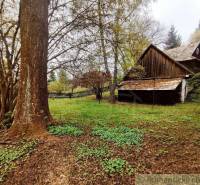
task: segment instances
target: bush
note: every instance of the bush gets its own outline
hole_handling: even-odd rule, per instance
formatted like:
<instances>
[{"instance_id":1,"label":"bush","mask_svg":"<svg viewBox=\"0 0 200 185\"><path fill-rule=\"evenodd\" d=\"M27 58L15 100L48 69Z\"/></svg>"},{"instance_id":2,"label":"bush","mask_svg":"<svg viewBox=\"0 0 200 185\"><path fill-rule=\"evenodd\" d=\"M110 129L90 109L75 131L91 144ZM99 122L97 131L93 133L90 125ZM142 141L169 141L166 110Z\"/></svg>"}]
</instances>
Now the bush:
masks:
<instances>
[{"instance_id":1,"label":"bush","mask_svg":"<svg viewBox=\"0 0 200 185\"><path fill-rule=\"evenodd\" d=\"M118 144L119 145L139 145L142 141L143 136L142 132L137 129L132 129L125 127L113 128L97 127L93 129L92 134L96 136L100 136L100 138L108 141L112 141Z\"/></svg>"},{"instance_id":2,"label":"bush","mask_svg":"<svg viewBox=\"0 0 200 185\"><path fill-rule=\"evenodd\" d=\"M69 87L65 84L63 84L58 81L52 81L54 82L50 82L48 86L48 91L51 93L56 93L61 94L59 93L65 92L69 90Z\"/></svg>"},{"instance_id":3,"label":"bush","mask_svg":"<svg viewBox=\"0 0 200 185\"><path fill-rule=\"evenodd\" d=\"M117 173L121 174L126 173L124 174L132 175L132 174L134 171L133 167L130 165L129 164L127 161L120 158L117 158L113 159L105 160L101 163L102 167L106 173L111 174Z\"/></svg>"},{"instance_id":4,"label":"bush","mask_svg":"<svg viewBox=\"0 0 200 185\"><path fill-rule=\"evenodd\" d=\"M67 125L66 123L65 125L57 126L50 126L48 127L48 131L52 134L61 136L64 135L79 136L83 134L84 132L80 129L76 127Z\"/></svg>"},{"instance_id":5,"label":"bush","mask_svg":"<svg viewBox=\"0 0 200 185\"><path fill-rule=\"evenodd\" d=\"M189 87L190 85L193 89L188 95L188 101L199 102L200 102L200 73L197 73L194 77L189 80Z\"/></svg>"}]
</instances>

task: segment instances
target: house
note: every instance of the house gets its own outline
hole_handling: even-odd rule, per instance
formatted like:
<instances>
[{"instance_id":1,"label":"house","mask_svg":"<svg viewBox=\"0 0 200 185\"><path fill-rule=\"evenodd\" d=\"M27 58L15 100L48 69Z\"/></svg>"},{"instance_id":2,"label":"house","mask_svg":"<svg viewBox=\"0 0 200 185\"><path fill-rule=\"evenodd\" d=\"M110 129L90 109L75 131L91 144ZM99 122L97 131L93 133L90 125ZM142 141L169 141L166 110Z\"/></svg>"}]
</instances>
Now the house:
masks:
<instances>
[{"instance_id":1,"label":"house","mask_svg":"<svg viewBox=\"0 0 200 185\"><path fill-rule=\"evenodd\" d=\"M138 64L144 68L145 74L142 78L138 79L134 78L132 74L134 70L131 69L124 77L123 82L119 86L118 93L118 97L119 101L126 101L146 103L169 104L174 104L178 102L185 102L187 95L190 90L187 83L188 79L192 77L196 73L200 72L200 43L194 43L186 46L183 46L165 51L162 51L152 44L147 48L138 60Z\"/></svg>"}]
</instances>

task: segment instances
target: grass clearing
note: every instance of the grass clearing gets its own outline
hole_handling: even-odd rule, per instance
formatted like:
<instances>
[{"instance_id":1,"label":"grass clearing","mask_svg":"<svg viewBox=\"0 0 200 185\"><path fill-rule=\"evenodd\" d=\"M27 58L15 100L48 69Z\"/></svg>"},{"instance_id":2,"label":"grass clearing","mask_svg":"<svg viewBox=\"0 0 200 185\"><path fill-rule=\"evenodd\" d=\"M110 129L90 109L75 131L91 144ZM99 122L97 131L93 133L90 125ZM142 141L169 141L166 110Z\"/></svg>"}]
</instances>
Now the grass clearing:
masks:
<instances>
[{"instance_id":1,"label":"grass clearing","mask_svg":"<svg viewBox=\"0 0 200 185\"><path fill-rule=\"evenodd\" d=\"M79 136L85 133L80 129L78 127L72 126L65 124L64 125L54 126L49 126L48 129L49 132L54 135L62 136L66 135L75 136Z\"/></svg>"},{"instance_id":2,"label":"grass clearing","mask_svg":"<svg viewBox=\"0 0 200 185\"><path fill-rule=\"evenodd\" d=\"M96 126L131 126L131 127L141 123L141 124L146 123L156 125L163 127L167 127L174 124L186 123L194 125L200 128L200 105L196 103L192 103L178 104L174 106L144 105L136 104L118 103L113 105L109 103L105 100L100 103L94 100L94 97L86 97L88 98L66 99L49 99L51 113L56 119L72 124L84 126L84 125L93 127Z\"/></svg>"}]
</instances>

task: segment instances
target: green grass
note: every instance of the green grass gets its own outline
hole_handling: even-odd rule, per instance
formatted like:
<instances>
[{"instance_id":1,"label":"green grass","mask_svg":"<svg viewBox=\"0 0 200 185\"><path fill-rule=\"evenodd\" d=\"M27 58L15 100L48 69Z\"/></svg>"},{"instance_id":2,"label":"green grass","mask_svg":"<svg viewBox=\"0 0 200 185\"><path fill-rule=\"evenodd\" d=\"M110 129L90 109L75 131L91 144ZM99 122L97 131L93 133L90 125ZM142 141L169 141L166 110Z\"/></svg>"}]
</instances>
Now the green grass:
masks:
<instances>
[{"instance_id":1,"label":"green grass","mask_svg":"<svg viewBox=\"0 0 200 185\"><path fill-rule=\"evenodd\" d=\"M100 136L100 138L105 140L114 142L121 146L126 145L140 145L142 141L143 137L143 136L142 132L137 129L132 129L125 127L108 128L104 127L95 127L92 132L92 134L96 136Z\"/></svg>"},{"instance_id":2,"label":"green grass","mask_svg":"<svg viewBox=\"0 0 200 185\"><path fill-rule=\"evenodd\" d=\"M96 126L133 126L139 123L158 124L162 124L185 123L196 124L199 128L200 124L200 104L192 103L178 104L174 106L160 106L156 105L154 106L150 105L130 104L117 104L113 105L106 101L99 104L98 102L94 100L94 97L90 97L88 98L66 99L59 99L49 100L51 112L54 118L73 124L77 125Z\"/></svg>"},{"instance_id":3,"label":"green grass","mask_svg":"<svg viewBox=\"0 0 200 185\"><path fill-rule=\"evenodd\" d=\"M65 135L78 136L82 135L84 132L80 129L76 127L65 124L64 125L54 126L50 126L49 125L48 130L51 134L61 136Z\"/></svg>"}]
</instances>

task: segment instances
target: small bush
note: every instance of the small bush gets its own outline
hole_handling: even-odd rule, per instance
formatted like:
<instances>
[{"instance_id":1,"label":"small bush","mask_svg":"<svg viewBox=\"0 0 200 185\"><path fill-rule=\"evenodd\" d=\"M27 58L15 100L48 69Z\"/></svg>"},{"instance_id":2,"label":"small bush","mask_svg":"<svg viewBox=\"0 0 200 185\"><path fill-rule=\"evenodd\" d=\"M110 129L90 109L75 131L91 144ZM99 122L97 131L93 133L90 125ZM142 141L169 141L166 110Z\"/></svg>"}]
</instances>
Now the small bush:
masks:
<instances>
[{"instance_id":1,"label":"small bush","mask_svg":"<svg viewBox=\"0 0 200 185\"><path fill-rule=\"evenodd\" d=\"M9 171L13 169L15 166L14 161L20 158L26 154L32 151L36 145L37 143L36 141L32 141L30 142L24 142L19 145L21 146L6 148L0 148L0 182L4 180L3 179Z\"/></svg>"},{"instance_id":2,"label":"small bush","mask_svg":"<svg viewBox=\"0 0 200 185\"><path fill-rule=\"evenodd\" d=\"M100 158L107 157L109 154L109 152L107 148L105 147L90 148L86 145L82 145L78 147L77 150L77 155L78 159L87 158L93 157L96 158Z\"/></svg>"},{"instance_id":3,"label":"small bush","mask_svg":"<svg viewBox=\"0 0 200 185\"><path fill-rule=\"evenodd\" d=\"M120 158L116 158L114 159L104 160L101 164L105 172L109 174L119 173L120 174L124 174L124 173L129 175L133 175L132 174L134 171L133 167L130 165L129 164L127 161Z\"/></svg>"},{"instance_id":4,"label":"small bush","mask_svg":"<svg viewBox=\"0 0 200 185\"><path fill-rule=\"evenodd\" d=\"M199 103L200 101L200 73L198 73L194 75L189 81L189 86L193 88L192 90L188 95L187 100L190 101Z\"/></svg>"},{"instance_id":5,"label":"small bush","mask_svg":"<svg viewBox=\"0 0 200 185\"><path fill-rule=\"evenodd\" d=\"M60 136L67 135L75 136L79 136L83 134L84 132L80 129L76 127L67 125L66 123L65 125L59 126L49 126L48 131L52 134Z\"/></svg>"},{"instance_id":6,"label":"small bush","mask_svg":"<svg viewBox=\"0 0 200 185\"><path fill-rule=\"evenodd\" d=\"M92 134L96 136L100 136L100 138L108 141L112 141L118 144L119 145L137 145L141 144L143 136L142 132L137 129L132 129L125 127L113 128L97 127L93 129Z\"/></svg>"}]
</instances>

